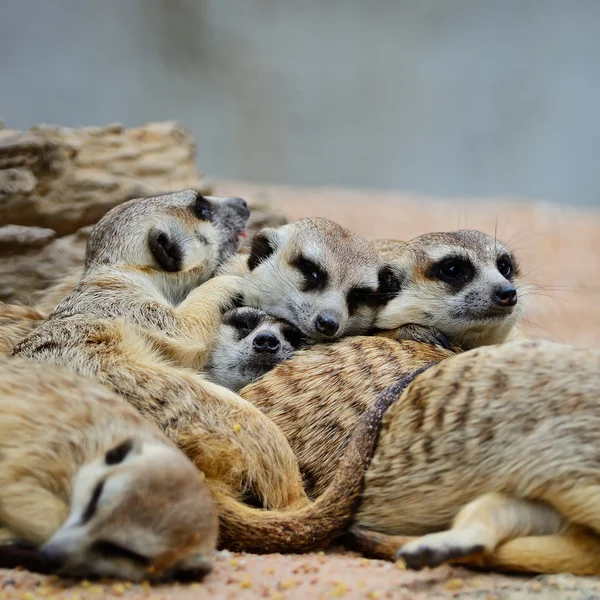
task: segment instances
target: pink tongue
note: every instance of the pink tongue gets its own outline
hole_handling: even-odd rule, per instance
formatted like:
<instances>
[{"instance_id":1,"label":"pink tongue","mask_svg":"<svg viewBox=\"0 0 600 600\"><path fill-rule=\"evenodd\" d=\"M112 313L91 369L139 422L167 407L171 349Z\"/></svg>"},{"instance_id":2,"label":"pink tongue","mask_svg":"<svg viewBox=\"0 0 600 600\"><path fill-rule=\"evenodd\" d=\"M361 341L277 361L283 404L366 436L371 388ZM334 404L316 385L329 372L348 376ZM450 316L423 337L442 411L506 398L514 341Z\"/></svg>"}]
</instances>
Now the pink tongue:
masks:
<instances>
[{"instance_id":1,"label":"pink tongue","mask_svg":"<svg viewBox=\"0 0 600 600\"><path fill-rule=\"evenodd\" d=\"M239 236L243 238L247 238L248 236L248 235L247 231L243 230L245 231L240 232Z\"/></svg>"}]
</instances>

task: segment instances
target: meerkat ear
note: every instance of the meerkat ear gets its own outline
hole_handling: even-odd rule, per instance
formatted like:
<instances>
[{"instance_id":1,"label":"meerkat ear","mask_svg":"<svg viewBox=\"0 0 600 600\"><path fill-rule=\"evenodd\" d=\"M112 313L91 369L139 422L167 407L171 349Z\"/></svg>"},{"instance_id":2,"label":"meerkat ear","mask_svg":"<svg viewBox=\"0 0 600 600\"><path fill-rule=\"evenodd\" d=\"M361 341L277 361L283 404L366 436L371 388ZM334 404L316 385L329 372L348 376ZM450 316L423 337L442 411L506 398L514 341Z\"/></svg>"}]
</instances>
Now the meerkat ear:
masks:
<instances>
[{"instance_id":1,"label":"meerkat ear","mask_svg":"<svg viewBox=\"0 0 600 600\"><path fill-rule=\"evenodd\" d=\"M165 271L172 272L180 271L182 266L182 251L179 243L171 239L167 233L161 230L155 229L150 233L149 240L150 249L159 267Z\"/></svg>"},{"instance_id":2,"label":"meerkat ear","mask_svg":"<svg viewBox=\"0 0 600 600\"><path fill-rule=\"evenodd\" d=\"M406 279L406 275L396 267L386 264L380 268L378 275L378 298L382 304L387 302L397 296L400 292Z\"/></svg>"},{"instance_id":3,"label":"meerkat ear","mask_svg":"<svg viewBox=\"0 0 600 600\"><path fill-rule=\"evenodd\" d=\"M272 255L277 246L277 230L272 228L265 228L254 235L250 250L250 254L248 260L248 268L253 271L258 265Z\"/></svg>"}]
</instances>

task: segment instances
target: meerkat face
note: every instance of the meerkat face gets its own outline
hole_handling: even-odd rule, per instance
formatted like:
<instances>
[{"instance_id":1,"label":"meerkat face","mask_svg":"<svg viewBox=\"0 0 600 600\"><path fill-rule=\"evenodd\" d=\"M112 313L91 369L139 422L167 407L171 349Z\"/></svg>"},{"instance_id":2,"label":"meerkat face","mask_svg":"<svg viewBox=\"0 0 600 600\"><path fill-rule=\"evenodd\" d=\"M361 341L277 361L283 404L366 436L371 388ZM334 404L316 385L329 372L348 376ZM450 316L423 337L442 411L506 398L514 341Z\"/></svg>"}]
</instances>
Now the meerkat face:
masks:
<instances>
[{"instance_id":1,"label":"meerkat face","mask_svg":"<svg viewBox=\"0 0 600 600\"><path fill-rule=\"evenodd\" d=\"M257 379L283 361L291 357L295 351L307 345L307 340L299 329L283 320L272 317L261 311L250 307L235 308L224 315L222 326L212 352L208 372L213 381L236 392Z\"/></svg>"},{"instance_id":2,"label":"meerkat face","mask_svg":"<svg viewBox=\"0 0 600 600\"><path fill-rule=\"evenodd\" d=\"M276 229L265 229L256 234L252 242L248 262L249 270L246 303L294 324L309 338L315 340L331 340L346 335L356 335L367 332L372 326L377 308L389 298L389 291L396 291L399 283L390 269L383 265L372 243L328 220L310 217Z\"/></svg>"},{"instance_id":3,"label":"meerkat face","mask_svg":"<svg viewBox=\"0 0 600 600\"><path fill-rule=\"evenodd\" d=\"M514 256L507 248L493 238L479 231L462 230L457 232L425 234L398 246L398 252L393 264L398 276L402 281L401 290L396 297L387 303L377 317L376 326L382 329L391 329L409 323L415 323L437 328L451 340L467 348L475 346L502 342L523 313L523 306L518 297L519 279L519 269Z\"/></svg>"},{"instance_id":4,"label":"meerkat face","mask_svg":"<svg viewBox=\"0 0 600 600\"><path fill-rule=\"evenodd\" d=\"M239 198L222 198L202 196L191 189L173 194L129 201L116 207L107 213L98 223L91 234L86 251L86 271L102 265L128 265L147 270L159 272L165 277L166 288L185 279L196 285L212 276L221 263L237 250L240 237L245 237L245 228L250 212L245 201Z\"/></svg>"},{"instance_id":5,"label":"meerkat face","mask_svg":"<svg viewBox=\"0 0 600 600\"><path fill-rule=\"evenodd\" d=\"M211 570L211 556L216 546L218 526L216 508L200 474L190 461L177 450L163 444L127 439L101 457L81 468L76 476L72 492L70 515L58 531L41 549L42 556L62 574L73 576L91 575L139 580L159 580L171 577L199 578Z\"/></svg>"}]
</instances>

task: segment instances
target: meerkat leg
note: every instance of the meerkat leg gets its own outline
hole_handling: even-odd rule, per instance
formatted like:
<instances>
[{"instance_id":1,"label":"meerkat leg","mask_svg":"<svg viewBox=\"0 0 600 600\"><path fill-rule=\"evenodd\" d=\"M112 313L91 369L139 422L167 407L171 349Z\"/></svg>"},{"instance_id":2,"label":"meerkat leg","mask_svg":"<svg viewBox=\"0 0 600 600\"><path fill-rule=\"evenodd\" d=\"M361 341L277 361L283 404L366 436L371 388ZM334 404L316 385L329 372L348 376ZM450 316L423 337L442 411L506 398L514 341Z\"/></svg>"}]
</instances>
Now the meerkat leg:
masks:
<instances>
[{"instance_id":1,"label":"meerkat leg","mask_svg":"<svg viewBox=\"0 0 600 600\"><path fill-rule=\"evenodd\" d=\"M0 521L11 534L13 539L25 539L36 544L42 543L53 535L59 528L68 516L69 508L65 502L49 491L40 487L38 482L25 479L17 479L0 486Z\"/></svg>"},{"instance_id":2,"label":"meerkat leg","mask_svg":"<svg viewBox=\"0 0 600 600\"><path fill-rule=\"evenodd\" d=\"M183 337L187 340L193 340L195 357L190 362L189 353L189 347L182 343L182 352L184 356L180 363L200 371L208 360L211 348L220 327L223 314L233 306L238 298L242 299L243 279L239 277L222 275L212 278L190 292L183 302L174 310L180 322L180 330Z\"/></svg>"},{"instance_id":3,"label":"meerkat leg","mask_svg":"<svg viewBox=\"0 0 600 600\"><path fill-rule=\"evenodd\" d=\"M531 535L546 535L558 533L566 527L566 519L556 510L544 502L532 501L508 497L497 493L491 493L480 497L468 504L458 513L450 530L424 536L403 546L397 554L404 560L409 568L418 570L424 567L434 567L449 561L477 555L484 553L491 555L499 544L510 539Z\"/></svg>"}]
</instances>

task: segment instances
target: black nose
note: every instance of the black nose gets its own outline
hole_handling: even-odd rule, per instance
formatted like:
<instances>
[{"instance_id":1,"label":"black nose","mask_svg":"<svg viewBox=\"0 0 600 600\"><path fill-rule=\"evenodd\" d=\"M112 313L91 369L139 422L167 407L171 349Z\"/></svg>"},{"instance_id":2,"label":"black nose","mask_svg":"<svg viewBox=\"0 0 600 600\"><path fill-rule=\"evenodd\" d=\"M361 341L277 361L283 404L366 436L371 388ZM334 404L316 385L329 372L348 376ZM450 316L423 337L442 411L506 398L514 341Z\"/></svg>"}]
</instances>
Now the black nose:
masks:
<instances>
[{"instance_id":1,"label":"black nose","mask_svg":"<svg viewBox=\"0 0 600 600\"><path fill-rule=\"evenodd\" d=\"M234 209L242 216L247 219L250 214L250 211L248 207L247 201L241 198L237 197L228 198L227 203Z\"/></svg>"},{"instance_id":2,"label":"black nose","mask_svg":"<svg viewBox=\"0 0 600 600\"><path fill-rule=\"evenodd\" d=\"M513 306L517 304L517 292L515 288L511 285L507 285L499 287L496 291L494 299L497 304L501 306Z\"/></svg>"},{"instance_id":3,"label":"black nose","mask_svg":"<svg viewBox=\"0 0 600 600\"><path fill-rule=\"evenodd\" d=\"M326 336L331 337L335 335L339 328L339 323L333 318L326 314L324 315L320 315L316 317L315 327L318 332Z\"/></svg>"},{"instance_id":4,"label":"black nose","mask_svg":"<svg viewBox=\"0 0 600 600\"><path fill-rule=\"evenodd\" d=\"M64 550L56 546L48 545L43 547L39 551L39 556L44 566L51 569L59 569L65 565L69 556Z\"/></svg>"},{"instance_id":5,"label":"black nose","mask_svg":"<svg viewBox=\"0 0 600 600\"><path fill-rule=\"evenodd\" d=\"M253 349L257 352L264 353L262 352L275 353L279 350L281 344L278 338L274 334L263 332L265 333L259 333L254 339L252 343Z\"/></svg>"}]
</instances>

